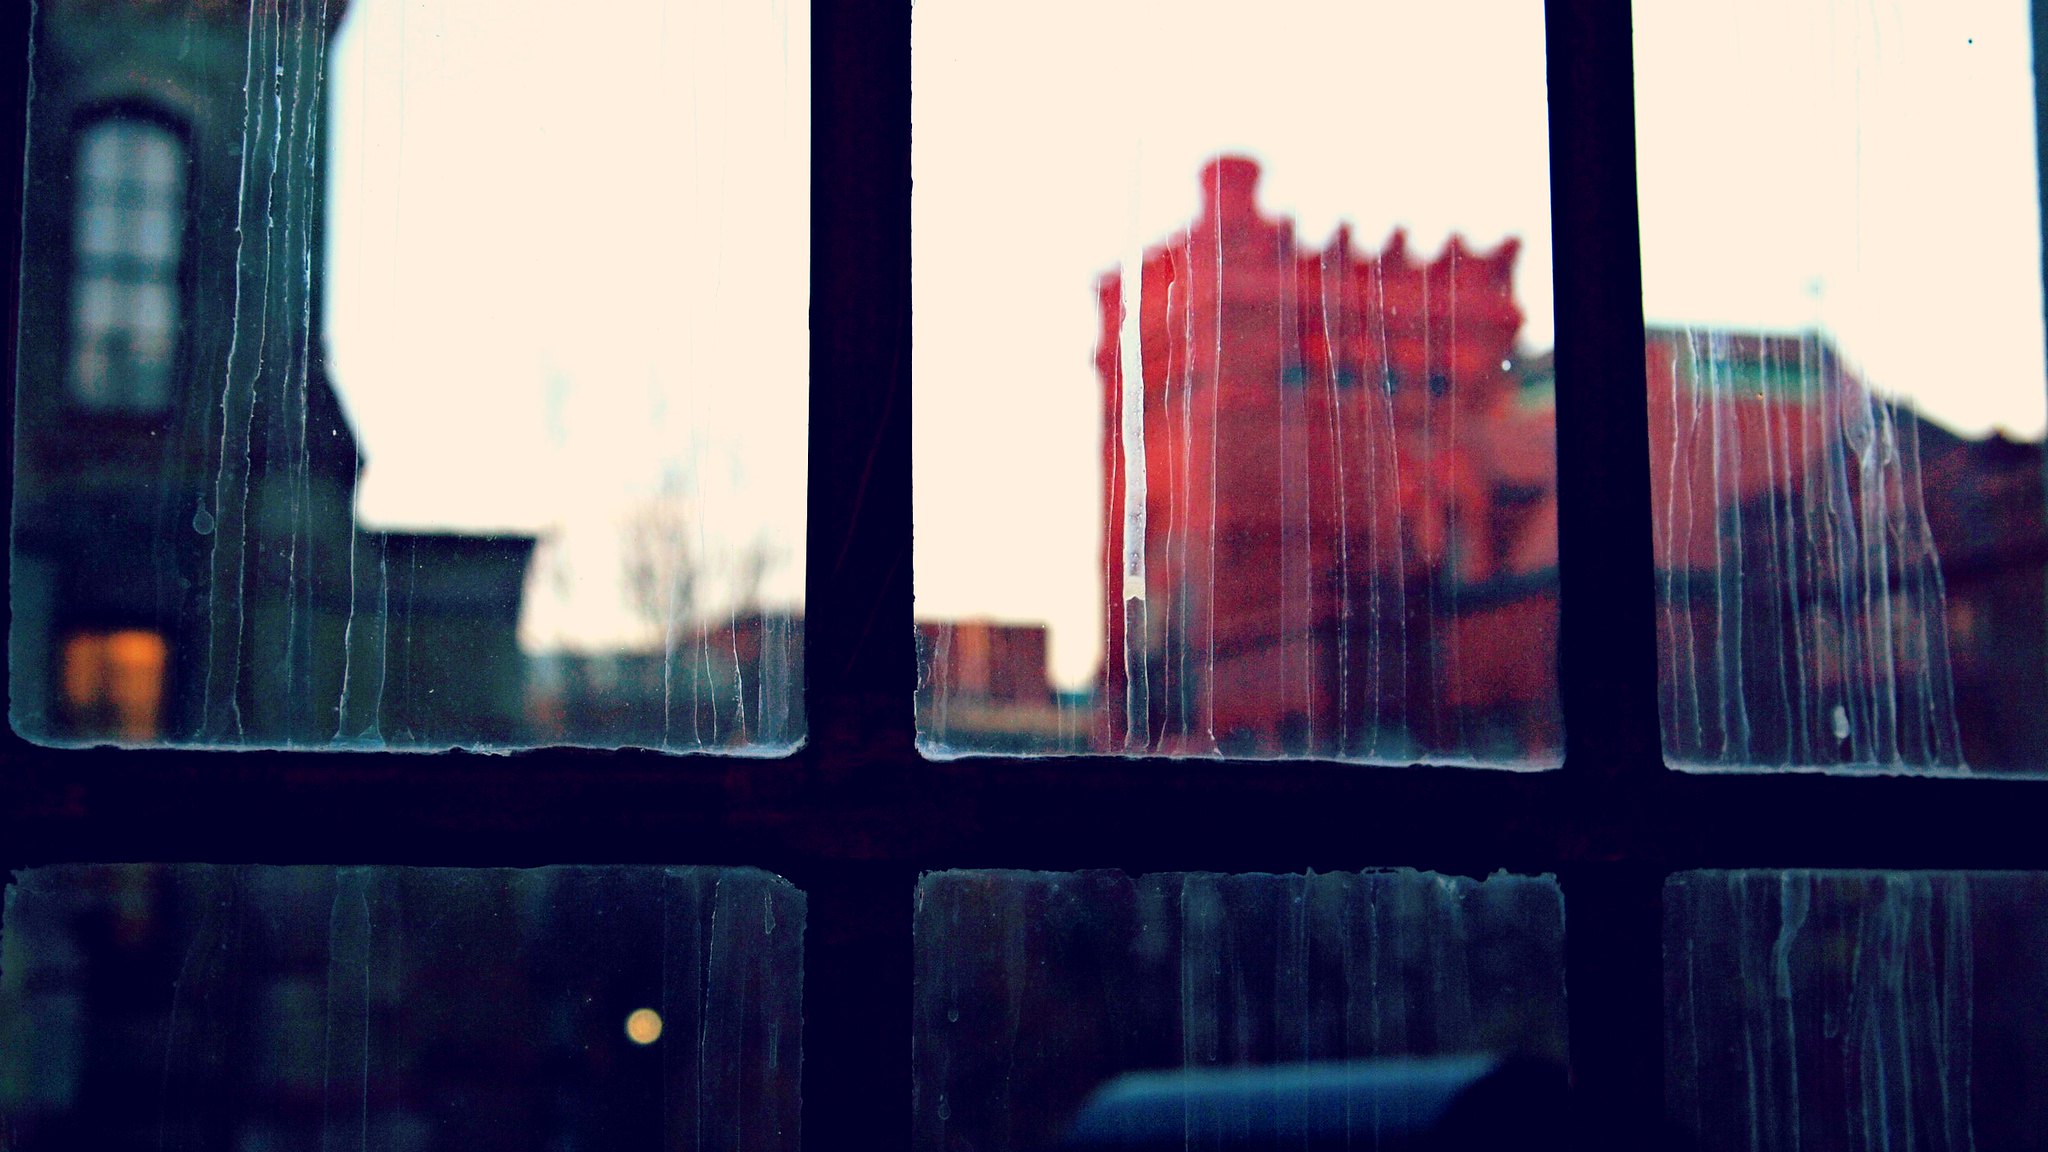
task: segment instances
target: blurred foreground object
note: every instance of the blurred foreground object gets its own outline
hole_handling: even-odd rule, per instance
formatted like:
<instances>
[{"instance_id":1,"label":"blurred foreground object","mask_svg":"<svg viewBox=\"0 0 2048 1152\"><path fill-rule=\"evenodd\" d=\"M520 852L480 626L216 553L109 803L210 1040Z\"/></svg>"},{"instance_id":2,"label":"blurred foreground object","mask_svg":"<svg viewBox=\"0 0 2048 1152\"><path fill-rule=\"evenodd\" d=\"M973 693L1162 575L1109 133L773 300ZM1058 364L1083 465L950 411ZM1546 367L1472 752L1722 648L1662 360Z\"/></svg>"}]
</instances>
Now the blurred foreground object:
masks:
<instances>
[{"instance_id":1,"label":"blurred foreground object","mask_svg":"<svg viewBox=\"0 0 2048 1152\"><path fill-rule=\"evenodd\" d=\"M1561 1146L1569 1129L1568 1086L1565 1070L1550 1062L1464 1056L1205 1071L1169 1071L1126 1074L1100 1089L1083 1109L1063 1145L1069 1149L1403 1149L1460 1149Z\"/></svg>"}]
</instances>

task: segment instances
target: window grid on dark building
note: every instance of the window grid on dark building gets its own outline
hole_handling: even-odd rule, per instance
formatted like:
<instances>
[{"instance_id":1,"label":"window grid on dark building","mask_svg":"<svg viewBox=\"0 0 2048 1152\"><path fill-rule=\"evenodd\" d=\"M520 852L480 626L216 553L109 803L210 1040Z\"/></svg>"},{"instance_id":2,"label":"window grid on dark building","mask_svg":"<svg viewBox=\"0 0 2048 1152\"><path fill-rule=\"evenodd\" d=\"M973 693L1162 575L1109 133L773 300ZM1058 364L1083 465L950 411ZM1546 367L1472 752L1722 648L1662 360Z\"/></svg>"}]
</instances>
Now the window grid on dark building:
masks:
<instances>
[{"instance_id":1,"label":"window grid on dark building","mask_svg":"<svg viewBox=\"0 0 2048 1152\"><path fill-rule=\"evenodd\" d=\"M92 123L80 133L76 177L77 199L73 253L71 390L75 401L87 408L146 413L161 409L168 401L180 310L177 282L182 239L185 186L183 144L169 129L142 119L112 115Z\"/></svg>"}]
</instances>

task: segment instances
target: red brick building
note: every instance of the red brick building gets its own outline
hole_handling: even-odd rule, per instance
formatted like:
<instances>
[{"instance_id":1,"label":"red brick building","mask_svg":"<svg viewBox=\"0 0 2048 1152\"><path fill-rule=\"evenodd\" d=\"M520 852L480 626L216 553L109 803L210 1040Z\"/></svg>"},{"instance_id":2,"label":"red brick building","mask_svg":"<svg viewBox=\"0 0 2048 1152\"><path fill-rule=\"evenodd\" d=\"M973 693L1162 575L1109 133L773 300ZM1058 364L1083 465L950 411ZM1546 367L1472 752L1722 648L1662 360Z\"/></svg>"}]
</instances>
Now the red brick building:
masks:
<instances>
[{"instance_id":1,"label":"red brick building","mask_svg":"<svg viewBox=\"0 0 2048 1152\"><path fill-rule=\"evenodd\" d=\"M1343 229L1320 251L1298 245L1290 222L1260 214L1253 162L1226 156L1203 169L1200 218L1144 254L1131 287L1119 270L1101 279L1103 661L1091 720L1076 700L1049 705L1040 627L922 623L921 731L944 750L1067 750L1543 763L1558 759L1556 475L1552 357L1524 352L1512 287L1517 241L1476 253L1454 235L1433 258L1417 259L1397 231L1378 252L1360 252ZM1667 753L1678 763L2017 767L2048 736L2048 676L2012 674L2048 669L2040 591L2048 565L2039 444L1962 440L1870 392L1824 336L1679 328L1645 334L1661 688Z\"/></svg>"},{"instance_id":2,"label":"red brick building","mask_svg":"<svg viewBox=\"0 0 2048 1152\"><path fill-rule=\"evenodd\" d=\"M1378 253L1360 253L1342 229L1324 251L1302 249L1288 221L1259 214L1254 162L1226 156L1203 169L1201 217L1145 254L1135 287L1113 272L1098 284L1102 321L1096 364L1103 386L1104 662L1098 741L1128 751L1546 761L1557 757L1555 441L1548 361L1517 351L1521 315L1512 295L1516 240L1476 254L1454 235L1434 258L1416 260L1397 231ZM1706 764L2016 765L2039 741L2048 706L2040 588L2047 559L2038 445L1961 440L1870 391L1824 336L1694 329L1649 331L1646 362L1665 747L1675 761Z\"/></svg>"},{"instance_id":3,"label":"red brick building","mask_svg":"<svg viewBox=\"0 0 2048 1152\"><path fill-rule=\"evenodd\" d=\"M1299 247L1290 222L1260 215L1253 161L1225 156L1203 169L1201 217L1145 255L1136 286L1114 272L1099 284L1103 325L1096 363L1103 385L1105 648L1102 737L1112 748L1203 754L1555 758L1561 746L1555 687L1554 435L1547 399L1532 401L1515 345L1522 318L1511 291L1517 241L1474 253L1455 235L1432 260L1413 260L1398 231L1378 254L1357 252L1344 229L1321 251Z\"/></svg>"}]
</instances>

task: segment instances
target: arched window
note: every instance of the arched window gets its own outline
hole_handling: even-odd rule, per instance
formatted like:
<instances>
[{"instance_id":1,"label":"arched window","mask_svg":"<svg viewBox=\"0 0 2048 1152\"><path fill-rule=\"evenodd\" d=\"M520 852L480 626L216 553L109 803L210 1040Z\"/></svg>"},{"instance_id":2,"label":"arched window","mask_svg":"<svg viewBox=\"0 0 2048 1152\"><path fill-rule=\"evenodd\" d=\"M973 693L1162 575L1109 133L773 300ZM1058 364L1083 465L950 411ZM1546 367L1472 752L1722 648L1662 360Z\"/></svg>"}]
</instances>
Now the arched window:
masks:
<instances>
[{"instance_id":1,"label":"arched window","mask_svg":"<svg viewBox=\"0 0 2048 1152\"><path fill-rule=\"evenodd\" d=\"M96 121L82 132L76 157L70 389L75 402L93 409L146 413L161 410L168 402L179 318L178 268L183 240L186 156L183 141L167 127L141 119L116 115Z\"/></svg>"}]
</instances>

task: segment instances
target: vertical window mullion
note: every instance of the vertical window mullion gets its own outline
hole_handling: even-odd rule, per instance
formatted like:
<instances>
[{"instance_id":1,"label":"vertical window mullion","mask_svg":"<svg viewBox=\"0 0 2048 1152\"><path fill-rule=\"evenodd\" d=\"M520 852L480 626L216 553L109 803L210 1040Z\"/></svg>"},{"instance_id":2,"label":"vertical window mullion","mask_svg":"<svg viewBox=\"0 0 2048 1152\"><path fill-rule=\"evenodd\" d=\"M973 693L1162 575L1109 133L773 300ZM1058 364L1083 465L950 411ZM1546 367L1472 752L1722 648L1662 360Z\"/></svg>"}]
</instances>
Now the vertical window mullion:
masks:
<instances>
[{"instance_id":1,"label":"vertical window mullion","mask_svg":"<svg viewBox=\"0 0 2048 1152\"><path fill-rule=\"evenodd\" d=\"M905 0L817 0L814 16L811 369L807 606L807 697L813 753L828 770L838 758L855 752L903 764L915 757L910 719L916 677L910 606L911 498L909 412L910 4Z\"/></svg>"},{"instance_id":2,"label":"vertical window mullion","mask_svg":"<svg viewBox=\"0 0 2048 1152\"><path fill-rule=\"evenodd\" d=\"M803 1117L805 1148L911 1148L913 1066L912 1062L913 910L917 868L900 863L832 860L789 876L806 894L809 909L805 945Z\"/></svg>"},{"instance_id":3,"label":"vertical window mullion","mask_svg":"<svg viewBox=\"0 0 2048 1152\"><path fill-rule=\"evenodd\" d=\"M1662 867L1634 863L1575 864L1559 870L1566 908L1565 949L1570 1060L1575 1103L1596 1147L1656 1148L1670 1146L1660 1130L1663 1096Z\"/></svg>"},{"instance_id":4,"label":"vertical window mullion","mask_svg":"<svg viewBox=\"0 0 2048 1152\"><path fill-rule=\"evenodd\" d=\"M1657 702L1644 336L1636 188L1631 10L1618 0L1549 0L1546 5L1557 320L1557 435L1561 594L1560 673L1566 729L1565 774L1595 862L1564 865L1570 1042L1576 1092L1588 1116L1633 1146L1652 1146L1662 1098L1661 870L1655 860L1628 859L1624 845L1646 843L1630 828L1654 813L1663 775Z\"/></svg>"},{"instance_id":5,"label":"vertical window mullion","mask_svg":"<svg viewBox=\"0 0 2048 1152\"><path fill-rule=\"evenodd\" d=\"M1561 681L1567 731L1566 772L1602 780L1662 772L1656 693L1651 511L1643 317L1635 163L1630 6L1615 0L1550 0L1547 6L1557 321L1557 437L1561 571Z\"/></svg>"},{"instance_id":6,"label":"vertical window mullion","mask_svg":"<svg viewBox=\"0 0 2048 1152\"><path fill-rule=\"evenodd\" d=\"M831 821L908 806L917 763L912 718L916 670L911 618L910 309L910 1L906 0L813 0L811 376L805 667L810 740L799 763L803 804ZM803 1133L806 1147L908 1147L910 1136L911 915L915 870L907 865L853 861L838 847L814 844L816 872L790 877L809 894Z\"/></svg>"}]
</instances>

